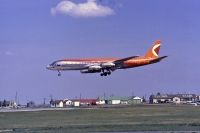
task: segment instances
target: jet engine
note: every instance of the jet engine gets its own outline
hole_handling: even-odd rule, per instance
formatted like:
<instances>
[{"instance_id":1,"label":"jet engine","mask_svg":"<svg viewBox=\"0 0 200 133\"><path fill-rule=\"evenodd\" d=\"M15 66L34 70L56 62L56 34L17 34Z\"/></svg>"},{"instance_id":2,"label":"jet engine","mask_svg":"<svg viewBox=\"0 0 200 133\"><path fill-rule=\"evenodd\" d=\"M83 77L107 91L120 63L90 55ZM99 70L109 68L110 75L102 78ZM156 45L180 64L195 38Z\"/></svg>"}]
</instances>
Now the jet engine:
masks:
<instances>
[{"instance_id":1,"label":"jet engine","mask_svg":"<svg viewBox=\"0 0 200 133\"><path fill-rule=\"evenodd\" d=\"M107 62L100 65L104 68L110 68L115 66L115 64L111 62Z\"/></svg>"},{"instance_id":2,"label":"jet engine","mask_svg":"<svg viewBox=\"0 0 200 133\"><path fill-rule=\"evenodd\" d=\"M92 65L94 66L89 66L88 70L101 70L103 68L101 66L97 65Z\"/></svg>"},{"instance_id":3,"label":"jet engine","mask_svg":"<svg viewBox=\"0 0 200 133\"><path fill-rule=\"evenodd\" d=\"M79 71L82 73L100 73L101 71L101 69L97 70L91 70L86 69Z\"/></svg>"}]
</instances>

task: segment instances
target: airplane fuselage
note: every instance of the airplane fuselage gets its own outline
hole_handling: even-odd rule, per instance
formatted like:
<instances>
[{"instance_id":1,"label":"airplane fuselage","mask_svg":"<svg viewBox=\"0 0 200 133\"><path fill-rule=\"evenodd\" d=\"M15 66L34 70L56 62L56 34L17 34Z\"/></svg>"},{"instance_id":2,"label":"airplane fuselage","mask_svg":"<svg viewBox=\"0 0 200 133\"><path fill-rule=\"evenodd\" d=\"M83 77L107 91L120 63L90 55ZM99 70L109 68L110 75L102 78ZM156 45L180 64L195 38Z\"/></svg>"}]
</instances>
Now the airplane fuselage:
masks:
<instances>
[{"instance_id":1,"label":"airplane fuselage","mask_svg":"<svg viewBox=\"0 0 200 133\"><path fill-rule=\"evenodd\" d=\"M151 64L156 63L167 57L168 56L164 56L160 57L158 55L160 47L160 41L157 41L148 51L144 56L135 56L124 58L95 58L75 59L65 59L56 61L46 67L48 68L46 69L58 71L60 76L60 71L71 70L80 70L81 73L101 73L101 77L102 76L110 75L112 71L116 70L117 69L123 69L137 67Z\"/></svg>"},{"instance_id":2,"label":"airplane fuselage","mask_svg":"<svg viewBox=\"0 0 200 133\"><path fill-rule=\"evenodd\" d=\"M59 71L70 70L83 70L88 68L88 66L97 66L104 63L108 62L112 62L116 60L118 60L118 58L109 59L107 58L100 58L102 59L96 58L98 59L68 59L60 60L56 61L46 67L48 68L46 69ZM150 63L156 59L150 58L143 58L139 57L123 62L123 64L119 67L116 68L118 69L122 69L136 67L142 66L150 64L152 64Z\"/></svg>"},{"instance_id":3,"label":"airplane fuselage","mask_svg":"<svg viewBox=\"0 0 200 133\"><path fill-rule=\"evenodd\" d=\"M56 61L51 64L47 66L47 69L52 70L58 70L56 71L61 70L83 70L88 68L88 66L95 66L103 63L115 61L117 58L95 58L91 59L68 59L60 60Z\"/></svg>"}]
</instances>

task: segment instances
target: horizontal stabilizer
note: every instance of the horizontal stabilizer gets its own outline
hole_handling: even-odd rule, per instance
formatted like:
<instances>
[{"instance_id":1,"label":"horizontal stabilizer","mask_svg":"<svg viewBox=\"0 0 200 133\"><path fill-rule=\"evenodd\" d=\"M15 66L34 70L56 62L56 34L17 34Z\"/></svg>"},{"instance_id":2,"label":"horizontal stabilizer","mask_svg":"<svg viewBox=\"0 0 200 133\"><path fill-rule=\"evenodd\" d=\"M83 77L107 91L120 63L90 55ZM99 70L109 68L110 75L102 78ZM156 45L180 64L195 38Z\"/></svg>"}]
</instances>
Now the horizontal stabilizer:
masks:
<instances>
[{"instance_id":1,"label":"horizontal stabilizer","mask_svg":"<svg viewBox=\"0 0 200 133\"><path fill-rule=\"evenodd\" d=\"M151 62L151 63L155 63L159 62L163 59L169 56L163 56L158 58L157 58L152 61Z\"/></svg>"}]
</instances>

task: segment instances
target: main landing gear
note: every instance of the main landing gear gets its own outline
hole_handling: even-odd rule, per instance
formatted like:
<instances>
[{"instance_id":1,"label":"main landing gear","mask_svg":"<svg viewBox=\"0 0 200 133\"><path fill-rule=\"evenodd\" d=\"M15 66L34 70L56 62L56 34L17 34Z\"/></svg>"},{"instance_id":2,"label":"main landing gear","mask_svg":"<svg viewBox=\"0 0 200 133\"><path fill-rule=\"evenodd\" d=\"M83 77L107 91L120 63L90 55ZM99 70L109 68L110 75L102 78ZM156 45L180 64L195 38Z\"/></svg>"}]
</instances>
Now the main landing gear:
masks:
<instances>
[{"instance_id":1,"label":"main landing gear","mask_svg":"<svg viewBox=\"0 0 200 133\"><path fill-rule=\"evenodd\" d=\"M111 71L109 70L105 70L107 71L102 70L102 74L101 72L100 76L104 76L111 75Z\"/></svg>"}]
</instances>

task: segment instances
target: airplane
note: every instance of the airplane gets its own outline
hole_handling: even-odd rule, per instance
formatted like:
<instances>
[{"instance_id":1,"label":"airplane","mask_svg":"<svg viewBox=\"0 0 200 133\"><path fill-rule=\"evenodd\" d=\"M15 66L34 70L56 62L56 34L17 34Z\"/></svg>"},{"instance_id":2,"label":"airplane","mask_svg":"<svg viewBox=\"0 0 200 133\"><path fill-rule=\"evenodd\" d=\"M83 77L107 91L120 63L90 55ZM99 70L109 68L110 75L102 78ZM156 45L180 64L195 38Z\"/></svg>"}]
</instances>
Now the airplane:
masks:
<instances>
[{"instance_id":1,"label":"airplane","mask_svg":"<svg viewBox=\"0 0 200 133\"><path fill-rule=\"evenodd\" d=\"M146 65L153 64L159 62L163 59L167 57L168 56L165 56L159 57L159 52L161 44L161 40L157 40L147 52L144 56L132 56L125 58L92 58L72 59L67 59L59 60L55 61L46 67L47 69L51 70L58 71L58 76L61 76L61 71L70 70L78 70L82 73L100 73L101 76L104 76L111 75L111 71L112 72L118 69L125 69L137 67Z\"/></svg>"}]
</instances>

